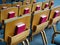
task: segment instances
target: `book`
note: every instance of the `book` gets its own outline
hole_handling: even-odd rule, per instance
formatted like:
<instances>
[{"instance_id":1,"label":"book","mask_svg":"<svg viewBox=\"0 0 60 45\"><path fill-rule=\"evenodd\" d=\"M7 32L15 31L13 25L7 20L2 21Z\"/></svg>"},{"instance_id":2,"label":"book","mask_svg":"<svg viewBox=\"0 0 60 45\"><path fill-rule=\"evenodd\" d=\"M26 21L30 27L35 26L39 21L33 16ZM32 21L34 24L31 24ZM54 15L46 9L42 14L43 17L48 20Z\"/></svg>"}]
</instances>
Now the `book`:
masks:
<instances>
[{"instance_id":1,"label":"book","mask_svg":"<svg viewBox=\"0 0 60 45\"><path fill-rule=\"evenodd\" d=\"M20 5L16 5L16 7L20 8Z\"/></svg>"},{"instance_id":2,"label":"book","mask_svg":"<svg viewBox=\"0 0 60 45\"><path fill-rule=\"evenodd\" d=\"M51 7L54 3L54 1L51 1Z\"/></svg>"},{"instance_id":3,"label":"book","mask_svg":"<svg viewBox=\"0 0 60 45\"><path fill-rule=\"evenodd\" d=\"M29 12L29 8L25 8L24 10L24 14L30 13Z\"/></svg>"},{"instance_id":4,"label":"book","mask_svg":"<svg viewBox=\"0 0 60 45\"><path fill-rule=\"evenodd\" d=\"M49 5L47 2L45 5L45 7L46 9Z\"/></svg>"},{"instance_id":5,"label":"book","mask_svg":"<svg viewBox=\"0 0 60 45\"><path fill-rule=\"evenodd\" d=\"M47 18L47 16L46 15L42 15L40 18L40 23L39 21L40 24L46 22Z\"/></svg>"},{"instance_id":6,"label":"book","mask_svg":"<svg viewBox=\"0 0 60 45\"><path fill-rule=\"evenodd\" d=\"M3 7L1 8L3 9L7 9L7 7L5 6Z\"/></svg>"},{"instance_id":7,"label":"book","mask_svg":"<svg viewBox=\"0 0 60 45\"><path fill-rule=\"evenodd\" d=\"M53 19L54 18L56 17L59 16L59 12L60 13L57 9L54 13Z\"/></svg>"},{"instance_id":8,"label":"book","mask_svg":"<svg viewBox=\"0 0 60 45\"><path fill-rule=\"evenodd\" d=\"M36 11L39 10L40 10L40 6L38 4L36 7Z\"/></svg>"},{"instance_id":9,"label":"book","mask_svg":"<svg viewBox=\"0 0 60 45\"><path fill-rule=\"evenodd\" d=\"M20 23L16 25L16 34L20 34L21 32L25 31L26 25L27 24L21 23Z\"/></svg>"},{"instance_id":10,"label":"book","mask_svg":"<svg viewBox=\"0 0 60 45\"><path fill-rule=\"evenodd\" d=\"M16 12L12 11L8 13L8 18L12 18L15 17L15 13Z\"/></svg>"}]
</instances>

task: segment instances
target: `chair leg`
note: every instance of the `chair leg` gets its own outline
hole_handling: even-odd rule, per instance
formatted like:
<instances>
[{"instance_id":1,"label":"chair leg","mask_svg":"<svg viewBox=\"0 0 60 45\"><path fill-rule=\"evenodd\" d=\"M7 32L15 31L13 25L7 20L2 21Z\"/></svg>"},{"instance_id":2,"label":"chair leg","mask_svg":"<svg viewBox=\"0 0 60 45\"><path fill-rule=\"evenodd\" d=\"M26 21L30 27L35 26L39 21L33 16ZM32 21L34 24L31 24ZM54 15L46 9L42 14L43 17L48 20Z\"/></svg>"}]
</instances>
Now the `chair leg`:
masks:
<instances>
[{"instance_id":1,"label":"chair leg","mask_svg":"<svg viewBox=\"0 0 60 45\"><path fill-rule=\"evenodd\" d=\"M24 40L26 41L27 45L30 45L30 43L28 39Z\"/></svg>"},{"instance_id":2,"label":"chair leg","mask_svg":"<svg viewBox=\"0 0 60 45\"><path fill-rule=\"evenodd\" d=\"M33 40L33 36L31 36L30 39L31 42Z\"/></svg>"},{"instance_id":3,"label":"chair leg","mask_svg":"<svg viewBox=\"0 0 60 45\"><path fill-rule=\"evenodd\" d=\"M43 42L44 45L46 45L46 44L43 32L41 31L42 38Z\"/></svg>"},{"instance_id":4,"label":"chair leg","mask_svg":"<svg viewBox=\"0 0 60 45\"><path fill-rule=\"evenodd\" d=\"M53 24L53 29L55 33L57 31L56 26L56 24Z\"/></svg>"},{"instance_id":5,"label":"chair leg","mask_svg":"<svg viewBox=\"0 0 60 45\"><path fill-rule=\"evenodd\" d=\"M26 45L25 40L24 42L23 40L22 45Z\"/></svg>"},{"instance_id":6,"label":"chair leg","mask_svg":"<svg viewBox=\"0 0 60 45\"><path fill-rule=\"evenodd\" d=\"M45 31L43 31L44 36L46 43L47 45L48 43Z\"/></svg>"},{"instance_id":7,"label":"chair leg","mask_svg":"<svg viewBox=\"0 0 60 45\"><path fill-rule=\"evenodd\" d=\"M27 38L26 40L22 42L22 45L30 45L29 40Z\"/></svg>"}]
</instances>

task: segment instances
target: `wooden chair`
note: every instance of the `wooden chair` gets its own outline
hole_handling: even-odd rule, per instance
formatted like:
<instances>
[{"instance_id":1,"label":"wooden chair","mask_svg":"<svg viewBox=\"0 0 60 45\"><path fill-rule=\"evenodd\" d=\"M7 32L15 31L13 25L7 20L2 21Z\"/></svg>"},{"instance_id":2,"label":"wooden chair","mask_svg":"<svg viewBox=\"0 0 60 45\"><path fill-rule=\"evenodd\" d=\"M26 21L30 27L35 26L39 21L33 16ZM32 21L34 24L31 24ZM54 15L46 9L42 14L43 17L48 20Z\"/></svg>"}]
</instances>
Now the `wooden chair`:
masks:
<instances>
[{"instance_id":1,"label":"wooden chair","mask_svg":"<svg viewBox=\"0 0 60 45\"><path fill-rule=\"evenodd\" d=\"M42 2L37 2L39 3L34 3L33 6L32 11L35 11L42 10Z\"/></svg>"},{"instance_id":2,"label":"wooden chair","mask_svg":"<svg viewBox=\"0 0 60 45\"><path fill-rule=\"evenodd\" d=\"M49 3L49 9L52 8L53 8L54 2L54 0L50 0Z\"/></svg>"},{"instance_id":3,"label":"wooden chair","mask_svg":"<svg viewBox=\"0 0 60 45\"><path fill-rule=\"evenodd\" d=\"M25 2L29 2L31 4L36 3L36 0L24 0Z\"/></svg>"},{"instance_id":4,"label":"wooden chair","mask_svg":"<svg viewBox=\"0 0 60 45\"><path fill-rule=\"evenodd\" d=\"M31 13L31 6L33 5L30 4L28 5L24 5L19 8L19 16L21 16L26 13L29 14L27 13ZM26 12L25 13L25 11L26 11Z\"/></svg>"},{"instance_id":5,"label":"wooden chair","mask_svg":"<svg viewBox=\"0 0 60 45\"><path fill-rule=\"evenodd\" d=\"M41 31L42 37L44 44L45 45L55 45L57 44L48 43L47 37L45 31L43 31L45 30Z\"/></svg>"},{"instance_id":6,"label":"wooden chair","mask_svg":"<svg viewBox=\"0 0 60 45\"><path fill-rule=\"evenodd\" d=\"M58 30L57 32L56 25L57 24L53 24L53 28L54 32L52 36L52 43L54 44L55 42L56 45L60 45L60 39L59 41L60 36L60 32Z\"/></svg>"},{"instance_id":7,"label":"wooden chair","mask_svg":"<svg viewBox=\"0 0 60 45\"><path fill-rule=\"evenodd\" d=\"M45 28L48 24L49 21L47 20L48 19L48 15L49 15L49 10L44 10L45 11L35 12L35 14L34 14L34 19L33 19L33 30L35 30L34 34L33 34L34 35L34 34L38 34L39 32L42 31L43 28ZM41 19L41 16L43 16L44 15L47 16L47 18L46 18L46 22L39 24L40 21L41 21L40 19ZM35 28L35 29L34 29Z\"/></svg>"},{"instance_id":8,"label":"wooden chair","mask_svg":"<svg viewBox=\"0 0 60 45\"><path fill-rule=\"evenodd\" d=\"M24 0L23 3L23 5L31 4L36 3L36 0Z\"/></svg>"},{"instance_id":9,"label":"wooden chair","mask_svg":"<svg viewBox=\"0 0 60 45\"><path fill-rule=\"evenodd\" d=\"M12 6L15 7L22 6L22 2L13 2Z\"/></svg>"},{"instance_id":10,"label":"wooden chair","mask_svg":"<svg viewBox=\"0 0 60 45\"><path fill-rule=\"evenodd\" d=\"M15 17L16 18L8 19L3 22L5 23L5 37L4 38L6 42L8 42L8 39L11 40L10 44L13 45L14 43L16 43L20 41L21 42L22 40L26 39L27 36L29 35L29 31L31 30L29 28L30 28L30 18L31 18L31 15L29 14L29 15L26 15L21 17ZM16 24L17 24L21 22L25 23L26 24L26 28L25 31L22 33L17 35L14 35L15 32L15 29L16 29ZM26 19L28 20L26 21ZM16 40L15 40L16 37ZM11 28L11 27L13 27ZM24 37L22 38L22 37ZM9 38L10 38L10 39Z\"/></svg>"},{"instance_id":11,"label":"wooden chair","mask_svg":"<svg viewBox=\"0 0 60 45\"><path fill-rule=\"evenodd\" d=\"M52 37L52 43L54 44L55 41L55 44L60 45L60 39L59 41L60 36L60 32L55 32ZM58 34L58 35L57 36L57 34ZM54 38L55 38L55 39L54 40ZM58 42L57 43L57 41L58 41Z\"/></svg>"},{"instance_id":12,"label":"wooden chair","mask_svg":"<svg viewBox=\"0 0 60 45\"><path fill-rule=\"evenodd\" d=\"M59 7L55 7L51 9L51 11L49 19L52 18L53 18L53 23L55 23L59 21L60 20L59 16L60 17L59 13L60 15L60 7L58 6ZM57 11L57 15L55 14Z\"/></svg>"},{"instance_id":13,"label":"wooden chair","mask_svg":"<svg viewBox=\"0 0 60 45\"><path fill-rule=\"evenodd\" d=\"M24 0L23 3L23 5L26 5L31 4L30 1L31 0Z\"/></svg>"},{"instance_id":14,"label":"wooden chair","mask_svg":"<svg viewBox=\"0 0 60 45\"><path fill-rule=\"evenodd\" d=\"M4 7L8 8L11 7L11 4L0 4L0 9L1 11Z\"/></svg>"},{"instance_id":15,"label":"wooden chair","mask_svg":"<svg viewBox=\"0 0 60 45\"><path fill-rule=\"evenodd\" d=\"M36 3L36 0L31 0L30 2L31 4Z\"/></svg>"},{"instance_id":16,"label":"wooden chair","mask_svg":"<svg viewBox=\"0 0 60 45\"><path fill-rule=\"evenodd\" d=\"M49 2L42 2L42 10L49 9Z\"/></svg>"},{"instance_id":17,"label":"wooden chair","mask_svg":"<svg viewBox=\"0 0 60 45\"><path fill-rule=\"evenodd\" d=\"M17 45L17 44L22 42L23 41L27 39L25 38L29 35L29 31L31 30L27 30L23 32L18 35L12 36L8 36L8 45Z\"/></svg>"},{"instance_id":18,"label":"wooden chair","mask_svg":"<svg viewBox=\"0 0 60 45\"><path fill-rule=\"evenodd\" d=\"M0 16L1 21L0 22L2 22L2 20L9 19L8 14L10 14L10 12L14 12L14 17L17 17L18 15L17 16L18 12L18 8L16 7L12 7L7 9L1 10L1 15L0 13L1 18Z\"/></svg>"}]
</instances>

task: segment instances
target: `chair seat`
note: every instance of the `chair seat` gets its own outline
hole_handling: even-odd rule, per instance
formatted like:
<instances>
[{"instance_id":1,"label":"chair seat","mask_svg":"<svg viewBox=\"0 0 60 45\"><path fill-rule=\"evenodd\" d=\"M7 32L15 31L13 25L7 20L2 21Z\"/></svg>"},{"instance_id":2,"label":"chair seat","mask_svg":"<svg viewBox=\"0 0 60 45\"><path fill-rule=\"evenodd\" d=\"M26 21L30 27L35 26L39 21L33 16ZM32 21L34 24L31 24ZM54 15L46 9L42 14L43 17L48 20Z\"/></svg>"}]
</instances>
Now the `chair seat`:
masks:
<instances>
[{"instance_id":1,"label":"chair seat","mask_svg":"<svg viewBox=\"0 0 60 45\"><path fill-rule=\"evenodd\" d=\"M60 45L60 35L56 35L55 39L54 37L54 42L55 44L59 44Z\"/></svg>"}]
</instances>

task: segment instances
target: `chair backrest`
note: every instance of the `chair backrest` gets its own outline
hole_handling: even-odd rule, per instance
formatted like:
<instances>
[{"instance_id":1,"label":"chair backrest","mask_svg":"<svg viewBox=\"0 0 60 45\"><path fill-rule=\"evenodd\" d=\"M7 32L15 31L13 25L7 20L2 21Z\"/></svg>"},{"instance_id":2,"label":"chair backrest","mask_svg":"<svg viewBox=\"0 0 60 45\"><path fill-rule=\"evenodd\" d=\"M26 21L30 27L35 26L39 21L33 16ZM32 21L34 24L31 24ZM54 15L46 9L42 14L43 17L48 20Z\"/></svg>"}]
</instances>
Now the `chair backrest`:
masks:
<instances>
[{"instance_id":1,"label":"chair backrest","mask_svg":"<svg viewBox=\"0 0 60 45\"><path fill-rule=\"evenodd\" d=\"M15 16L13 17L17 17L18 13L18 8L16 7L12 7L7 9L1 10L1 21L7 19L8 19L8 13L11 12L15 12Z\"/></svg>"},{"instance_id":2,"label":"chair backrest","mask_svg":"<svg viewBox=\"0 0 60 45\"><path fill-rule=\"evenodd\" d=\"M27 5L26 1L23 1L22 3L23 5Z\"/></svg>"},{"instance_id":3,"label":"chair backrest","mask_svg":"<svg viewBox=\"0 0 60 45\"><path fill-rule=\"evenodd\" d=\"M15 6L16 8L17 5L22 6L22 2L13 2L12 6Z\"/></svg>"},{"instance_id":4,"label":"chair backrest","mask_svg":"<svg viewBox=\"0 0 60 45\"><path fill-rule=\"evenodd\" d=\"M52 8L53 8L54 4L54 0L50 0L49 3L49 9Z\"/></svg>"},{"instance_id":5,"label":"chair backrest","mask_svg":"<svg viewBox=\"0 0 60 45\"><path fill-rule=\"evenodd\" d=\"M30 1L31 0L24 0L23 5L31 4Z\"/></svg>"},{"instance_id":6,"label":"chair backrest","mask_svg":"<svg viewBox=\"0 0 60 45\"><path fill-rule=\"evenodd\" d=\"M34 15L33 24L32 24L33 31L36 31L33 33L33 35L37 34L42 31L42 29L46 28L47 25L48 25L48 16L49 16L49 12L50 10L47 9L47 10L43 10L43 11L36 11ZM41 16L46 16L47 18L46 19L44 18L45 22L44 21L42 23L40 23L43 19L41 18ZM41 20L42 19L42 20ZM35 28L35 29L34 28Z\"/></svg>"},{"instance_id":7,"label":"chair backrest","mask_svg":"<svg viewBox=\"0 0 60 45\"><path fill-rule=\"evenodd\" d=\"M31 0L30 2L31 4L36 3L36 0Z\"/></svg>"},{"instance_id":8,"label":"chair backrest","mask_svg":"<svg viewBox=\"0 0 60 45\"><path fill-rule=\"evenodd\" d=\"M39 9L39 7L41 11L42 9L42 2L36 2L38 3L34 3L33 6L32 11L35 11Z\"/></svg>"},{"instance_id":9,"label":"chair backrest","mask_svg":"<svg viewBox=\"0 0 60 45\"><path fill-rule=\"evenodd\" d=\"M3 7L7 7L7 8L11 7L11 4L0 4L0 11Z\"/></svg>"},{"instance_id":10,"label":"chair backrest","mask_svg":"<svg viewBox=\"0 0 60 45\"><path fill-rule=\"evenodd\" d=\"M42 10L49 9L49 2L42 2Z\"/></svg>"},{"instance_id":11,"label":"chair backrest","mask_svg":"<svg viewBox=\"0 0 60 45\"><path fill-rule=\"evenodd\" d=\"M38 25L40 20L40 18L42 15L46 15L48 20L49 12L51 10L46 9L48 10L38 11L34 14L33 25Z\"/></svg>"},{"instance_id":12,"label":"chair backrest","mask_svg":"<svg viewBox=\"0 0 60 45\"><path fill-rule=\"evenodd\" d=\"M60 6L56 7L54 7L51 9L50 18L53 18L54 16L55 11L59 11L60 13Z\"/></svg>"},{"instance_id":13,"label":"chair backrest","mask_svg":"<svg viewBox=\"0 0 60 45\"><path fill-rule=\"evenodd\" d=\"M28 13L26 12L31 13L31 6L33 5L30 4L28 5L24 5L19 8L19 16L23 15L25 11L25 10L29 10L25 12Z\"/></svg>"},{"instance_id":14,"label":"chair backrest","mask_svg":"<svg viewBox=\"0 0 60 45\"><path fill-rule=\"evenodd\" d=\"M29 29L30 27L30 22L31 14L27 14L27 15L21 17L17 17L10 19L4 21L5 23L5 37L4 38L7 43L8 37L9 36L14 36L16 25L17 24L21 22L24 22L22 23L26 24L26 29Z\"/></svg>"},{"instance_id":15,"label":"chair backrest","mask_svg":"<svg viewBox=\"0 0 60 45\"><path fill-rule=\"evenodd\" d=\"M23 41L27 39L26 38L29 34L30 30L27 30L23 32L18 35L12 36L8 36L8 45L19 45L17 44Z\"/></svg>"}]
</instances>

